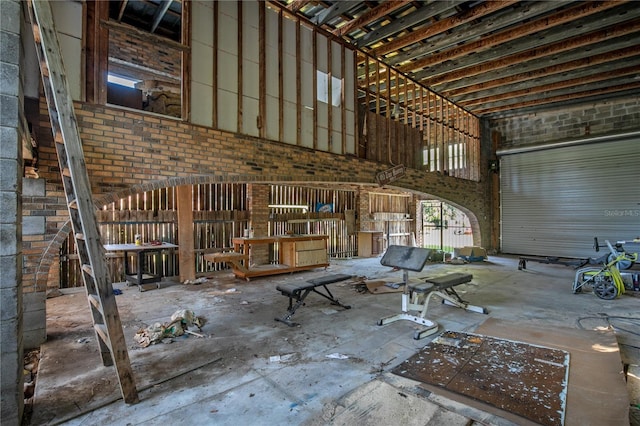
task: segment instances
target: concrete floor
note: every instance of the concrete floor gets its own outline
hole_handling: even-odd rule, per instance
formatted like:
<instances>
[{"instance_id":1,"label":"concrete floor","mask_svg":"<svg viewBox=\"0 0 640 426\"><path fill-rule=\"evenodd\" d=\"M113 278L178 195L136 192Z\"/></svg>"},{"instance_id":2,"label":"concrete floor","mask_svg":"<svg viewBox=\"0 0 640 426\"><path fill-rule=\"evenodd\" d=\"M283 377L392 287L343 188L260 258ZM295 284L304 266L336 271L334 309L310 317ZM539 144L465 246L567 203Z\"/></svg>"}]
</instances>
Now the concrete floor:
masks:
<instances>
[{"instance_id":1,"label":"concrete floor","mask_svg":"<svg viewBox=\"0 0 640 426\"><path fill-rule=\"evenodd\" d=\"M378 327L378 319L400 312L401 294L360 293L352 280L330 285L331 292L353 308L345 310L312 293L293 318L301 326L292 328L273 319L286 313L287 299L274 289L283 282L301 282L328 274L342 273L373 280L401 282L403 273L380 265L380 258L333 260L329 268L244 281L225 271L209 274L207 283L188 285L166 280L159 289L142 292L121 282L113 285L124 293L116 297L141 402L130 406L122 402L115 369L101 364L84 291L71 291L47 301L48 341L42 347L31 424L114 425L197 424L233 425L416 424L451 425L488 424L495 425L528 424L522 419L488 406L421 388L416 382L393 375L390 370L428 344L437 334L419 341L412 338L417 325L406 320ZM549 345L563 346L562 335L587 341L586 364L570 363L570 375L565 424L629 424L629 398L623 372L623 363L639 365L638 316L640 292L632 292L608 302L589 293L575 295L570 291L575 270L570 267L529 262L526 270L517 270L518 258L491 256L488 261L462 265L429 264L420 272L410 272L410 280L452 272L473 273L473 283L457 287L462 298L488 309L489 315L468 312L432 301L429 316L440 324L440 330L473 332L489 319L523 338L561 336ZM187 335L142 349L132 338L138 330L157 322L164 323L179 309L190 309L207 321L199 332L206 337ZM572 390L572 377L591 377L595 380Z\"/></svg>"}]
</instances>

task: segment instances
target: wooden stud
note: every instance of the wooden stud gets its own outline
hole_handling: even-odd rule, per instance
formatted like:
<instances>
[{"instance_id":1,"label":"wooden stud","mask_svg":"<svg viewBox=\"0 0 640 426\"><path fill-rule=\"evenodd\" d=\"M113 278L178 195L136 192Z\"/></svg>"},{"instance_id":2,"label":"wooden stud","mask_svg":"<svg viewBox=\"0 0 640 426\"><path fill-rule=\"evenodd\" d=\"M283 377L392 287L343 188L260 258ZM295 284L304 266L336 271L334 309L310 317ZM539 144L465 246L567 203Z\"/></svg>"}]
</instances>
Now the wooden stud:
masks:
<instances>
[{"instance_id":1,"label":"wooden stud","mask_svg":"<svg viewBox=\"0 0 640 426\"><path fill-rule=\"evenodd\" d=\"M331 38L326 40L327 46L327 91L327 141L328 151L331 152L333 151L333 146L332 129L333 125L332 118L333 93L332 86L333 69L332 56L332 42Z\"/></svg>"},{"instance_id":2,"label":"wooden stud","mask_svg":"<svg viewBox=\"0 0 640 426\"><path fill-rule=\"evenodd\" d=\"M213 61L212 72L212 115L211 119L213 128L218 128L218 109L219 105L218 86L218 55L219 33L219 2L213 2L213 24L212 33L213 40L212 57Z\"/></svg>"},{"instance_id":3,"label":"wooden stud","mask_svg":"<svg viewBox=\"0 0 640 426\"><path fill-rule=\"evenodd\" d=\"M283 41L283 34L284 30L283 25L283 12L281 8L278 11L278 80L279 114L278 119L279 125L278 126L279 141L284 141L284 84L283 86L284 78L284 64Z\"/></svg>"},{"instance_id":4,"label":"wooden stud","mask_svg":"<svg viewBox=\"0 0 640 426\"><path fill-rule=\"evenodd\" d=\"M296 144L300 146L302 137L302 114L301 73L301 61L302 63L301 54L301 23L299 19L296 19L296 93Z\"/></svg>"},{"instance_id":5,"label":"wooden stud","mask_svg":"<svg viewBox=\"0 0 640 426\"><path fill-rule=\"evenodd\" d=\"M317 128L317 112L318 108L317 93L317 77L318 61L317 56L318 52L317 43L317 32L315 27L312 32L312 44L313 60L312 58L313 66L313 79L312 77L313 83L312 82L313 98L313 148L317 149L318 145L317 140L318 129Z\"/></svg>"},{"instance_id":6,"label":"wooden stud","mask_svg":"<svg viewBox=\"0 0 640 426\"><path fill-rule=\"evenodd\" d=\"M344 44L341 44L341 81L342 81L340 94L341 98L340 104L341 114L341 148L340 153L344 155L347 153L346 140L347 131L346 122L346 113L345 94L346 90L345 85L346 77L345 79L346 71L346 50ZM357 97L353 97L354 101L357 105ZM357 87L357 84L353 85ZM355 72L353 74L355 77Z\"/></svg>"},{"instance_id":7,"label":"wooden stud","mask_svg":"<svg viewBox=\"0 0 640 426\"><path fill-rule=\"evenodd\" d=\"M192 64L190 47L191 43L191 34L192 29L191 20L191 2L187 1L181 3L182 7L181 22L181 42L187 48L181 51L181 117L183 120L190 121L191 119L190 113L191 109L190 101L191 97L191 68Z\"/></svg>"},{"instance_id":8,"label":"wooden stud","mask_svg":"<svg viewBox=\"0 0 640 426\"><path fill-rule=\"evenodd\" d=\"M237 90L237 133L243 133L243 44L243 14L242 1L236 2L237 8L237 34L238 56L238 67L237 71L238 75Z\"/></svg>"},{"instance_id":9,"label":"wooden stud","mask_svg":"<svg viewBox=\"0 0 640 426\"><path fill-rule=\"evenodd\" d=\"M259 66L259 99L257 123L259 135L262 139L266 138L267 117L266 114L266 81L267 77L266 66L266 7L265 2L258 2L259 18L258 40L259 48Z\"/></svg>"}]
</instances>

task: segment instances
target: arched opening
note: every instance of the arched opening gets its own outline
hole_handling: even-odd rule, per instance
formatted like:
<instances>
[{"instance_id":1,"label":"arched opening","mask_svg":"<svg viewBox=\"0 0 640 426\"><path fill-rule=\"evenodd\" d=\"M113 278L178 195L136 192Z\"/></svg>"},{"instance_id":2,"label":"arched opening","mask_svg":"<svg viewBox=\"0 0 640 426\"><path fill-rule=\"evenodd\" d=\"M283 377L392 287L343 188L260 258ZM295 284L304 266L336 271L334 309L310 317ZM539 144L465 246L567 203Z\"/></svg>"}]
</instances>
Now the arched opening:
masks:
<instances>
[{"instance_id":1,"label":"arched opening","mask_svg":"<svg viewBox=\"0 0 640 426\"><path fill-rule=\"evenodd\" d=\"M446 202L441 200L422 200L419 211L422 215L422 236L423 234L422 247L439 250L449 253L454 253L454 249L474 245L473 230L470 218L465 212Z\"/></svg>"}]
</instances>

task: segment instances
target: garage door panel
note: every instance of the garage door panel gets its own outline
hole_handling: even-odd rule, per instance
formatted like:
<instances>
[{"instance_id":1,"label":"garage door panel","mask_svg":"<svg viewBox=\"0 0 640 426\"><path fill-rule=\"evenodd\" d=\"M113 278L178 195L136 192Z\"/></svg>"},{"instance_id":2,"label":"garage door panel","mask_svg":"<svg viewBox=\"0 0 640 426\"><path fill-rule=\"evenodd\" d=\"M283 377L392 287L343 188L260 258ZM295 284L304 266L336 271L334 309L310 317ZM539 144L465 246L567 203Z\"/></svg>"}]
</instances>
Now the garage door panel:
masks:
<instances>
[{"instance_id":1,"label":"garage door panel","mask_svg":"<svg viewBox=\"0 0 640 426\"><path fill-rule=\"evenodd\" d=\"M586 257L597 255L592 247L595 236L604 244L605 238L611 241L628 240L640 235L640 140L630 138L604 142L561 147L501 156L500 162L501 196L501 227L502 249L503 253L569 257Z\"/></svg>"}]
</instances>

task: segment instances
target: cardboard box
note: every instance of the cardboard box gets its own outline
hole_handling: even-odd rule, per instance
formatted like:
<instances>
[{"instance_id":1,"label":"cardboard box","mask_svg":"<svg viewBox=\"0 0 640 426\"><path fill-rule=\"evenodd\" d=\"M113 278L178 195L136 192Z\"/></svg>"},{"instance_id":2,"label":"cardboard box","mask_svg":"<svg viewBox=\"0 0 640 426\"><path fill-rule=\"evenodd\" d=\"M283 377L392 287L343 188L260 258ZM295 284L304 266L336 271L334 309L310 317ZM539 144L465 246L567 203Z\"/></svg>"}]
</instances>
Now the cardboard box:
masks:
<instances>
[{"instance_id":1,"label":"cardboard box","mask_svg":"<svg viewBox=\"0 0 640 426\"><path fill-rule=\"evenodd\" d=\"M479 261L483 261L487 259L487 254L485 249L481 247L475 246L467 246L459 249L459 257L471 262Z\"/></svg>"}]
</instances>

